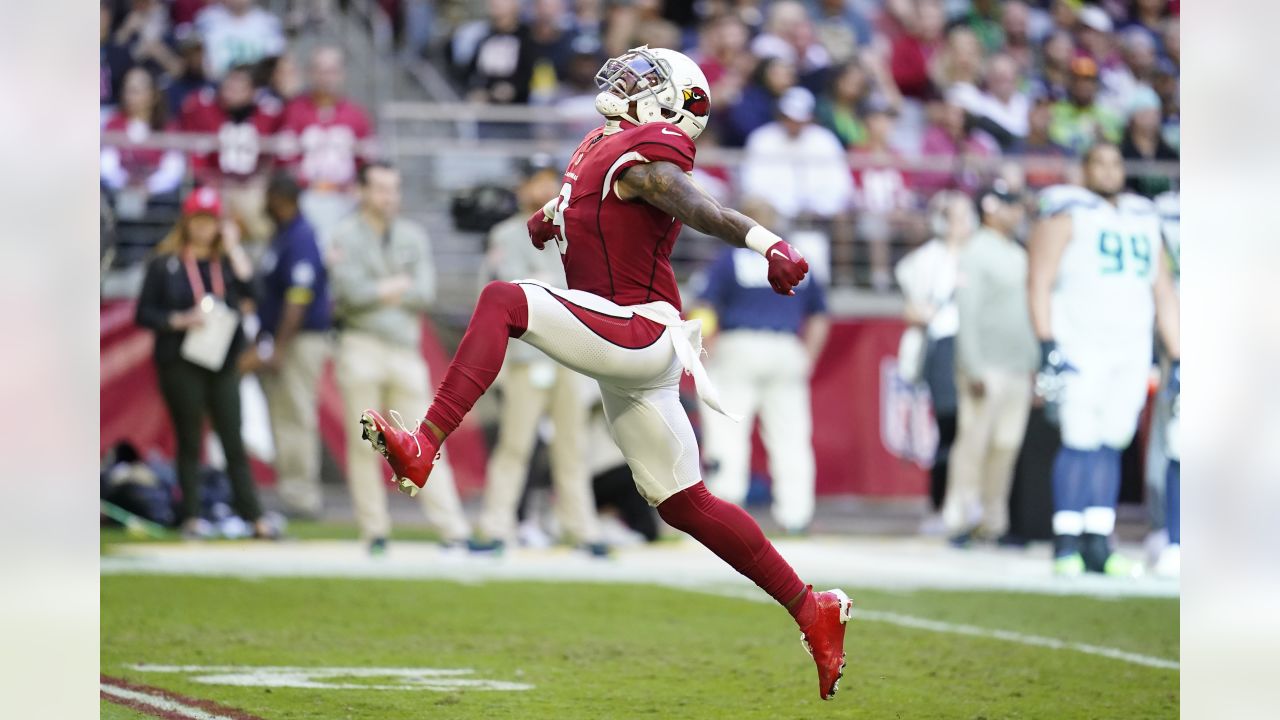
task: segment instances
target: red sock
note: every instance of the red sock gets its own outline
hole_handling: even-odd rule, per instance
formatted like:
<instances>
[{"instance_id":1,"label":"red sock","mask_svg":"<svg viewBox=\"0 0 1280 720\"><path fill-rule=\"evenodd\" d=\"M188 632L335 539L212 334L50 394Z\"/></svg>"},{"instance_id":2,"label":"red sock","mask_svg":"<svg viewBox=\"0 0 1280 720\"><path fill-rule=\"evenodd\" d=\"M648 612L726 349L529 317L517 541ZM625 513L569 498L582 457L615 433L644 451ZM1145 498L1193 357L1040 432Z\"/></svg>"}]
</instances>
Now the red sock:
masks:
<instances>
[{"instance_id":1,"label":"red sock","mask_svg":"<svg viewBox=\"0 0 1280 720\"><path fill-rule=\"evenodd\" d=\"M528 306L524 291L516 284L496 281L488 284L483 290L462 341L437 390L435 398L426 414L426 419L447 435L453 432L478 399L494 381L504 361L509 338L519 338L528 328Z\"/></svg>"},{"instance_id":2,"label":"red sock","mask_svg":"<svg viewBox=\"0 0 1280 720\"><path fill-rule=\"evenodd\" d=\"M657 509L664 522L692 536L740 573L753 581L784 607L807 590L806 586L766 538L753 518L738 506L719 499L709 493L703 483L699 482L662 502ZM812 593L788 610L800 622L800 612L812 604Z\"/></svg>"}]
</instances>

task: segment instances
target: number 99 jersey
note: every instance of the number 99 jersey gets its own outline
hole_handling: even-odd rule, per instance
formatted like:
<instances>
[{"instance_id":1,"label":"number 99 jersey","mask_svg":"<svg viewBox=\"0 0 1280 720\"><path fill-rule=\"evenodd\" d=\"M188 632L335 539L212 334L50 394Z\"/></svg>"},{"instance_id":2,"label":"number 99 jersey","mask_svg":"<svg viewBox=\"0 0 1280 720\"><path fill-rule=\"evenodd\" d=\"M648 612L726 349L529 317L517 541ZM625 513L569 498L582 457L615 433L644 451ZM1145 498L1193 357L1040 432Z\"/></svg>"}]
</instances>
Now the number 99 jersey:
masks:
<instances>
[{"instance_id":1,"label":"number 99 jersey","mask_svg":"<svg viewBox=\"0 0 1280 720\"><path fill-rule=\"evenodd\" d=\"M606 132L607 125L589 133L575 151L563 176L564 183L555 207L556 242L563 257L568 289L587 291L624 306L665 300L679 311L681 303L677 282L669 258L682 224L668 214L641 200L623 201L616 193L616 183L626 169L640 163L664 161L677 165L685 173L694 167L695 145L688 135L671 123L655 122L637 126L624 123L620 131Z\"/></svg>"},{"instance_id":2,"label":"number 99 jersey","mask_svg":"<svg viewBox=\"0 0 1280 720\"><path fill-rule=\"evenodd\" d=\"M1149 360L1155 313L1153 287L1162 258L1162 231L1160 218L1152 201L1128 193L1118 196L1115 206L1083 187L1055 186L1045 189L1039 198L1041 218L1069 213L1073 232L1061 259L1051 301L1051 319L1055 338L1069 355L1073 349L1085 352L1110 348L1142 354Z\"/></svg>"}]
</instances>

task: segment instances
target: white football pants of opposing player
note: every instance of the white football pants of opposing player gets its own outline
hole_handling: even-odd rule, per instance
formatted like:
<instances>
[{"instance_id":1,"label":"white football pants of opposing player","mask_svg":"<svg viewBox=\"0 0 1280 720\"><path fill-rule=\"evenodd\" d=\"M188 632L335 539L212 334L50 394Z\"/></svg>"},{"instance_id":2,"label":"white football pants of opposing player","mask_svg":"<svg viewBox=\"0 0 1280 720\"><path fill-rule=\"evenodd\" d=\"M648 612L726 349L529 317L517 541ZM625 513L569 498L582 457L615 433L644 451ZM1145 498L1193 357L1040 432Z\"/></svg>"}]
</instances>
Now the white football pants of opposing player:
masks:
<instances>
[{"instance_id":1,"label":"white football pants of opposing player","mask_svg":"<svg viewBox=\"0 0 1280 720\"><path fill-rule=\"evenodd\" d=\"M810 399L811 360L800 338L793 333L749 330L729 330L717 335L708 368L711 378L734 411L746 415L739 423L716 413L702 414L703 450L709 466L707 487L720 498L742 506L748 494L753 417L759 417L772 485L774 520L787 531L802 531L812 522L815 502L815 463L812 442L812 417Z\"/></svg>"}]
</instances>

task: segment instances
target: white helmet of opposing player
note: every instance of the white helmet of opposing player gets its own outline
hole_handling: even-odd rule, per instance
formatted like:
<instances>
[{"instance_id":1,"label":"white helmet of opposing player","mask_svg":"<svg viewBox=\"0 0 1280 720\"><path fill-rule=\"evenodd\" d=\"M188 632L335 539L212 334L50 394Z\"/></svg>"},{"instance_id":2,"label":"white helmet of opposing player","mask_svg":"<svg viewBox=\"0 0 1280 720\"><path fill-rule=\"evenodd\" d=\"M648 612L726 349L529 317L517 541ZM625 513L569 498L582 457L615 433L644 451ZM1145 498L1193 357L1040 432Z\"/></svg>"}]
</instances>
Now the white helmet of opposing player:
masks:
<instances>
[{"instance_id":1,"label":"white helmet of opposing player","mask_svg":"<svg viewBox=\"0 0 1280 720\"><path fill-rule=\"evenodd\" d=\"M692 138L697 138L705 127L709 117L710 99L705 75L694 61L682 53L669 49L640 46L607 61L596 75L596 82L602 91L595 99L596 110L607 117L619 117L639 125L651 122L669 122L681 128ZM635 112L632 116L631 104L635 102Z\"/></svg>"}]
</instances>

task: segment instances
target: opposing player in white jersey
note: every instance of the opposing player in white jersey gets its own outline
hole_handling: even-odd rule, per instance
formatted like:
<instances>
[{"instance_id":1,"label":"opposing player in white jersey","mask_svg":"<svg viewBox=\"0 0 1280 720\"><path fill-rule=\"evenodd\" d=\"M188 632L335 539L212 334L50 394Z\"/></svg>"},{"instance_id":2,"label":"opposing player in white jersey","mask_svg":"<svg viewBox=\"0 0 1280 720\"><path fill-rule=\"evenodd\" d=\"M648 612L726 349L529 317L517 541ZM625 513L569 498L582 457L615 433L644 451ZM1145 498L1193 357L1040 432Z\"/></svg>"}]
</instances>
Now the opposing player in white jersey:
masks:
<instances>
[{"instance_id":1,"label":"opposing player in white jersey","mask_svg":"<svg viewBox=\"0 0 1280 720\"><path fill-rule=\"evenodd\" d=\"M1053 468L1055 556L1055 572L1075 576L1087 571L1117 575L1130 575L1136 567L1110 549L1120 482L1120 453L1132 441L1145 400L1152 357L1153 327L1156 323L1171 358L1179 358L1178 301L1171 274L1162 249L1160 219L1151 201L1123 192L1124 164L1117 146L1100 142L1084 155L1084 187L1055 186L1042 191L1040 216L1029 241L1029 303L1033 325L1041 344L1041 368L1037 377L1037 393L1045 399L1047 412L1061 427L1062 445Z\"/></svg>"}]
</instances>

